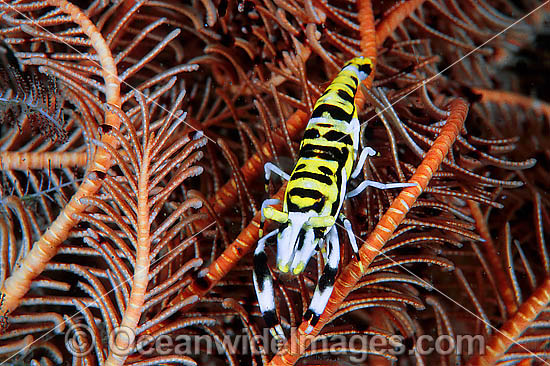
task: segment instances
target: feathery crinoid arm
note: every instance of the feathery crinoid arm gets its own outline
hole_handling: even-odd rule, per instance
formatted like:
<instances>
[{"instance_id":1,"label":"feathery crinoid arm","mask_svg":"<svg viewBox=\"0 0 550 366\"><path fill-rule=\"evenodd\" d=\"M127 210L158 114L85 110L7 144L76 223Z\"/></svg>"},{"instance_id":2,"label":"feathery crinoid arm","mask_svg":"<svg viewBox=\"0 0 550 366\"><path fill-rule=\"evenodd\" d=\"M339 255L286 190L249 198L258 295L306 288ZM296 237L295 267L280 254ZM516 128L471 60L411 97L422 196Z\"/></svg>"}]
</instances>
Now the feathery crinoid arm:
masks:
<instances>
[{"instance_id":1,"label":"feathery crinoid arm","mask_svg":"<svg viewBox=\"0 0 550 366\"><path fill-rule=\"evenodd\" d=\"M26 115L31 128L36 133L60 142L65 142L68 136L63 123L62 112L62 95L55 78L40 72L34 67L28 67L23 71L17 60L6 44L2 43L0 47L0 123L6 123L12 125L16 125L21 129L21 121Z\"/></svg>"},{"instance_id":2,"label":"feathery crinoid arm","mask_svg":"<svg viewBox=\"0 0 550 366\"><path fill-rule=\"evenodd\" d=\"M121 129L102 127L103 132L119 139L121 148L117 150L99 141L94 142L110 152L120 171L119 175L108 174L104 176L100 196L80 198L91 208L77 218L90 224L95 230L85 232L85 243L105 254L119 251L124 252L127 260L113 263L112 271L118 275L124 286L113 289L127 297L127 305L119 307L120 326L134 331L136 336L165 317L166 313L175 309L157 308L159 292L164 286L169 287L189 270L201 265L202 261L186 250L196 242L190 223L203 216L192 212L203 205L200 199L191 197L185 186L190 178L200 175L204 168L195 164L203 157L203 152L199 150L207 141L202 132L191 129L185 124L186 114L180 110L185 94L184 90L172 101L170 110L152 111L141 94L135 94L139 110L130 117L119 108L112 106L107 107L124 121ZM110 352L106 365L122 365L127 356ZM125 348L131 345L131 340L123 340L116 346ZM173 78L168 85L161 88L166 93L175 82ZM169 265L176 260L183 264L177 266ZM172 249L169 255L164 254L167 249ZM142 316L147 309L149 316Z\"/></svg>"}]
</instances>

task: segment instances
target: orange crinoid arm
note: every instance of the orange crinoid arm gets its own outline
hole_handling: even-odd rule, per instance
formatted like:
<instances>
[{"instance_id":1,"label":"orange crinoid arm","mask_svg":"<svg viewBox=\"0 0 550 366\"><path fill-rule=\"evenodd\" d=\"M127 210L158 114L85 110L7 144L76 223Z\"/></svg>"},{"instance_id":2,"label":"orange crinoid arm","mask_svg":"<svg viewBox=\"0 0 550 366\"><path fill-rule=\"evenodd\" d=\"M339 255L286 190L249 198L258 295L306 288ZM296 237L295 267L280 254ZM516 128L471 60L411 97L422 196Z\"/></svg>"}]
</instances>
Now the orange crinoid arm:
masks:
<instances>
[{"instance_id":1,"label":"orange crinoid arm","mask_svg":"<svg viewBox=\"0 0 550 366\"><path fill-rule=\"evenodd\" d=\"M508 349L517 342L517 340L547 306L550 300L550 279L547 278L523 304L519 308L517 312L500 327L499 331L493 334L489 339L483 355L478 355L469 361L467 365L495 365L501 356L505 354Z\"/></svg>"}]
</instances>

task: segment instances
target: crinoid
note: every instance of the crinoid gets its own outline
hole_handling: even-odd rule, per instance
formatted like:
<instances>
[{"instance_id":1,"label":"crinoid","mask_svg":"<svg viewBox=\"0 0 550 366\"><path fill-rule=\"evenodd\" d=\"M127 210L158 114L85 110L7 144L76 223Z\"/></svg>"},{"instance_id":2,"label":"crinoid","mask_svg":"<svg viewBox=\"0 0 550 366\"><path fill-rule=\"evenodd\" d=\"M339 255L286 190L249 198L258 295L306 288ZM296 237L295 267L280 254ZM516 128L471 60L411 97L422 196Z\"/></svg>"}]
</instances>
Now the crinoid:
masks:
<instances>
[{"instance_id":1,"label":"crinoid","mask_svg":"<svg viewBox=\"0 0 550 366\"><path fill-rule=\"evenodd\" d=\"M388 365L393 363L503 365L548 362L549 258L547 244L550 225L548 190L550 106L527 91L515 64L548 26L548 2L493 0L412 0L403 2L334 0L244 0L69 2L65 0L27 1L0 1L0 37L4 43L0 81L0 143L0 280L0 356L5 363L35 365L151 365L155 364ZM370 189L345 201L343 208L360 247L357 261L345 235L341 235L341 256L333 293L313 330L302 320L326 262L318 253L300 275L290 278L273 269L277 311L288 342L273 343L260 312L252 280L253 256L259 237L261 202L268 198L282 199L286 185L275 178L264 192L264 165L272 161L288 173L298 159L299 145L316 101L347 60L360 55L373 59L372 75L361 84L354 102L361 125L361 144L380 153L367 159L361 175L380 182L413 182L417 186L395 191ZM475 341L470 349L457 347L466 335ZM266 247L268 262L277 255L274 248Z\"/></svg>"},{"instance_id":2,"label":"crinoid","mask_svg":"<svg viewBox=\"0 0 550 366\"><path fill-rule=\"evenodd\" d=\"M63 142L68 138L63 124L61 107L63 96L59 89L55 78L41 73L34 68L22 71L15 57L7 45L0 45L0 123L14 125L22 129L20 121L24 115L26 121L35 132L49 138Z\"/></svg>"}]
</instances>

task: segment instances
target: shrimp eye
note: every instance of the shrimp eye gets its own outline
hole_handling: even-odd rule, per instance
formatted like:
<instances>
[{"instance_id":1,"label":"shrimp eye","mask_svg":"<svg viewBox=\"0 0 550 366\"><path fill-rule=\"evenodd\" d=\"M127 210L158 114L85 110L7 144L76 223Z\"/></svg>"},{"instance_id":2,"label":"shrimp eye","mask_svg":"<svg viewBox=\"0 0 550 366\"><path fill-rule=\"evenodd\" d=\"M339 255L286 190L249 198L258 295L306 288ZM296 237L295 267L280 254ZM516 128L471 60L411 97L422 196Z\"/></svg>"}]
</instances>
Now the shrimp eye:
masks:
<instances>
[{"instance_id":1,"label":"shrimp eye","mask_svg":"<svg viewBox=\"0 0 550 366\"><path fill-rule=\"evenodd\" d=\"M315 216L310 218L309 217L308 224L313 228L330 227L334 225L335 223L335 218L332 216Z\"/></svg>"},{"instance_id":2,"label":"shrimp eye","mask_svg":"<svg viewBox=\"0 0 550 366\"><path fill-rule=\"evenodd\" d=\"M264 217L267 219L272 220L278 222L282 224L287 222L288 220L288 213L282 212L275 209L273 207L267 206L264 210Z\"/></svg>"}]
</instances>

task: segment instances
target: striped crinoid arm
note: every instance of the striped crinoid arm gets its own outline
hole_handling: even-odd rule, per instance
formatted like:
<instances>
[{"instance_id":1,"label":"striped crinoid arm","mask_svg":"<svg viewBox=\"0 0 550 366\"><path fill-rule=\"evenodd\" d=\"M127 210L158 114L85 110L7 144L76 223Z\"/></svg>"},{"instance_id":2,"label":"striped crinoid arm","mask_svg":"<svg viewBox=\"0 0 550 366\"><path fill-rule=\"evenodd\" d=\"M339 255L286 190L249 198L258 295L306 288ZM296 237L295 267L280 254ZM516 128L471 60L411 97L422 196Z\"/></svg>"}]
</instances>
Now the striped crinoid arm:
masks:
<instances>
[{"instance_id":1,"label":"striped crinoid arm","mask_svg":"<svg viewBox=\"0 0 550 366\"><path fill-rule=\"evenodd\" d=\"M538 192L531 192L531 198L521 203L532 208L528 214L522 209L506 213L504 216L511 220L503 223L499 214L489 215L488 222L491 228L501 227L502 232L497 249L503 251L505 255L500 258L502 265L506 270L507 279L511 286L516 311L501 314L502 320L501 324L494 324L487 320L486 324L490 329L490 333L485 335L484 347L476 351L474 356L468 360L468 365L493 365L503 362L547 362L549 357L546 349L548 337L550 330L548 326L548 315L550 300L550 282L549 278L550 268L547 243L549 230L544 222L548 218L549 208L548 202L542 199ZM527 232L523 221L516 221L516 212L524 212L527 216L525 221L532 223ZM536 250L537 258L529 258L527 251ZM530 240L537 243L536 248L530 248Z\"/></svg>"},{"instance_id":2,"label":"striped crinoid arm","mask_svg":"<svg viewBox=\"0 0 550 366\"><path fill-rule=\"evenodd\" d=\"M534 167L516 173L519 178L527 184L523 187L510 191L506 204L501 210L481 209L479 213L486 228L485 235L492 247L487 248L481 247L478 257L481 263L483 259L492 264L484 269L496 278L504 277L506 285L498 284L507 290L498 293L504 300L504 309L493 310L490 304L481 302L491 321L487 322L491 332L485 335L484 347L476 352L467 363L473 365L492 365L506 362L527 364L548 362L547 343L549 332L548 324L550 263L548 250L550 205L545 196L548 189L547 172L549 161L540 149L548 144L548 135L540 132L548 118L536 100L515 94L478 90L483 96L483 105L478 106L483 113L488 111L491 117L497 119L501 118L507 135L496 133L491 147L493 151L509 151L511 143L518 157L537 156L537 163ZM476 271L465 267L464 272L469 281L474 284L473 291L481 298L483 293L479 282L474 280ZM489 142L482 139L475 139L471 142L481 145ZM491 97L501 95L498 100ZM492 265L497 260L500 265ZM526 138L531 141L526 144Z\"/></svg>"},{"instance_id":3,"label":"striped crinoid arm","mask_svg":"<svg viewBox=\"0 0 550 366\"><path fill-rule=\"evenodd\" d=\"M494 365L509 362L523 364L547 362L548 318L549 291L548 276L550 270L548 248L548 223L549 204L540 192L546 189L547 183L533 183L539 176L539 172L548 162L543 159L534 167L516 173L527 185L505 193L510 195L501 209L482 208L470 201L468 205L480 234L485 239L484 243L470 243L471 247L458 251L443 251L457 266L455 272L462 291L457 292L448 281L433 284L448 296L435 297L443 317L453 317L455 331L459 325L463 334L476 342L465 346L461 355L455 351L450 354L449 362L459 362L471 365ZM524 150L537 149L539 145L526 145L518 149L521 155L531 155ZM497 139L492 142L504 145L513 141L517 143L520 139ZM488 295L496 300L487 302ZM485 141L476 139L479 144Z\"/></svg>"},{"instance_id":4,"label":"striped crinoid arm","mask_svg":"<svg viewBox=\"0 0 550 366\"><path fill-rule=\"evenodd\" d=\"M548 308L550 301L550 279L545 279L533 293L532 295L523 302L516 313L511 317L500 327L496 330L494 335L489 338L484 350L483 355L473 357L467 364L470 365L494 365L502 361L514 360L517 361L527 360L543 362L549 358L544 346L548 339L548 328L543 325L541 332L538 322L544 324L548 322L548 318L544 313Z\"/></svg>"},{"instance_id":5,"label":"striped crinoid arm","mask_svg":"<svg viewBox=\"0 0 550 366\"><path fill-rule=\"evenodd\" d=\"M180 199L178 191L190 178L202 174L203 168L195 165L204 154L197 150L206 144L207 140L200 132L193 131L185 133L185 114L180 110L185 94L183 90L171 103L171 109L156 116L147 106L140 94L135 97L140 106L140 113L134 115L132 119L126 117L123 111L113 106L109 106L124 122L124 128L131 132L126 138L119 130L103 127L103 133L115 136L121 141L122 150L117 150L98 141L97 145L102 146L112 154L123 175L115 179L109 176L104 177L103 194L99 197L85 197L80 199L91 207L90 212L79 214L78 218L96 228L86 233L85 241L94 248L106 253L120 251L124 252L131 264L114 263L110 270L117 274L128 291L126 295L127 301L121 308L117 318L121 321L116 325L132 330L136 336L186 304L181 302L173 309L158 309L159 305L173 290L186 273L202 264L202 260L194 257L192 249L197 237L185 234L189 224L201 216L192 215L192 209L201 208L201 201L196 198ZM105 365L123 365L128 355L119 355L115 349L126 349L132 345L132 339L120 339L110 350ZM175 80L166 87L159 88L165 93L172 87ZM174 261L182 265L180 269L170 263ZM110 222L116 223L117 229L108 226ZM143 316L146 310L150 311L150 316ZM99 171L90 174L102 175ZM138 132L142 137L138 141Z\"/></svg>"}]
</instances>

